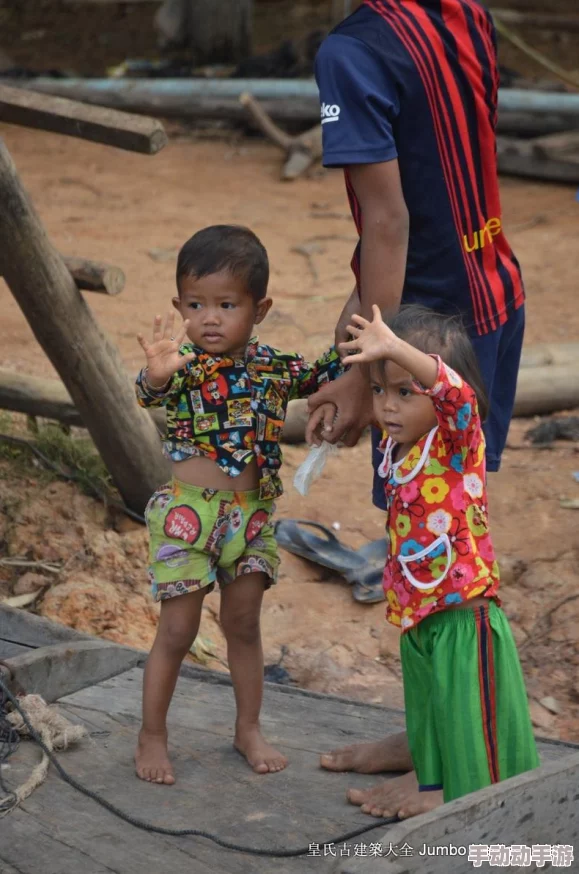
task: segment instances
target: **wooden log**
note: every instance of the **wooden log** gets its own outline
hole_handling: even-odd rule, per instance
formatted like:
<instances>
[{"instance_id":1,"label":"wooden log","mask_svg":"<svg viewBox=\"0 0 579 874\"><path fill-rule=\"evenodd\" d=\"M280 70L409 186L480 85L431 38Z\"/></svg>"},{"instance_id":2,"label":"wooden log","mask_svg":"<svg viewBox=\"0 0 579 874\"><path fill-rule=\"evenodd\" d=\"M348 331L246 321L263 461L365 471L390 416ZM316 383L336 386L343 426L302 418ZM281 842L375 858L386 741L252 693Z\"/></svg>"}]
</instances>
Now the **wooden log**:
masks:
<instances>
[{"instance_id":1,"label":"wooden log","mask_svg":"<svg viewBox=\"0 0 579 874\"><path fill-rule=\"evenodd\" d=\"M123 290L125 283L125 276L121 268L80 258L69 257L60 255L74 280L78 289L111 295L117 295Z\"/></svg>"},{"instance_id":2,"label":"wooden log","mask_svg":"<svg viewBox=\"0 0 579 874\"><path fill-rule=\"evenodd\" d=\"M167 135L161 123L155 119L136 116L103 107L95 107L62 97L40 95L23 87L12 87L8 85L0 85L0 121L84 139L127 150L148 154L155 154L167 144Z\"/></svg>"},{"instance_id":3,"label":"wooden log","mask_svg":"<svg viewBox=\"0 0 579 874\"><path fill-rule=\"evenodd\" d=\"M85 259L63 256L63 260L65 264L75 281L77 288L84 290L116 296L123 290L125 283L125 275L121 268Z\"/></svg>"},{"instance_id":4,"label":"wooden log","mask_svg":"<svg viewBox=\"0 0 579 874\"><path fill-rule=\"evenodd\" d=\"M28 321L37 339L63 380L123 498L130 509L142 513L150 495L168 477L169 469L160 451L158 436L152 422L136 403L133 388L125 373L120 355L113 343L101 332L61 258L50 242L42 225L24 190L6 146L0 141L0 271Z\"/></svg>"},{"instance_id":5,"label":"wooden log","mask_svg":"<svg viewBox=\"0 0 579 874\"><path fill-rule=\"evenodd\" d=\"M60 381L53 379L45 379L27 374L0 369L0 408L30 415L56 420L70 426L83 426L83 421L72 401L65 387Z\"/></svg>"},{"instance_id":6,"label":"wooden log","mask_svg":"<svg viewBox=\"0 0 579 874\"><path fill-rule=\"evenodd\" d=\"M499 173L556 182L579 183L579 160L570 153L563 153L557 158L554 150L547 156L544 148L536 147L534 140L520 140L503 137L497 137L497 156Z\"/></svg>"},{"instance_id":7,"label":"wooden log","mask_svg":"<svg viewBox=\"0 0 579 874\"><path fill-rule=\"evenodd\" d=\"M552 365L566 365L571 364L577 366L579 365L579 342L571 342L569 343L550 343L538 344L526 347L523 350L520 367L522 368L535 367L542 367Z\"/></svg>"},{"instance_id":8,"label":"wooden log","mask_svg":"<svg viewBox=\"0 0 579 874\"><path fill-rule=\"evenodd\" d=\"M0 368L0 408L36 417L41 417L58 421L70 426L84 427L84 422L64 385L58 379L44 378ZM307 410L307 402L303 400L290 401L282 439L286 444L303 442L308 415ZM149 409L148 411L158 431L163 434L165 430L165 411L163 407Z\"/></svg>"},{"instance_id":9,"label":"wooden log","mask_svg":"<svg viewBox=\"0 0 579 874\"><path fill-rule=\"evenodd\" d=\"M520 417L542 414L579 407L579 360L572 365L553 365L541 367L526 367L519 370L514 415Z\"/></svg>"}]
</instances>

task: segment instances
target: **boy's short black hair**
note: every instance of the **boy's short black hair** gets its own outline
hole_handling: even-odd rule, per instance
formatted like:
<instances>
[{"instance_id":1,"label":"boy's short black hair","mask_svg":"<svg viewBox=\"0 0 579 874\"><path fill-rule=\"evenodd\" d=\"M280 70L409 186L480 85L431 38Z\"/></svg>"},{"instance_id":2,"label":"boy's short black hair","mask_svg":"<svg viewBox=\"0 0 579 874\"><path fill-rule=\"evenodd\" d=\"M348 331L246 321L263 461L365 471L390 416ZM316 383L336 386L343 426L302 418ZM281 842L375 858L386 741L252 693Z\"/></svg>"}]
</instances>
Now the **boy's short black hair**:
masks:
<instances>
[{"instance_id":1,"label":"boy's short black hair","mask_svg":"<svg viewBox=\"0 0 579 874\"><path fill-rule=\"evenodd\" d=\"M229 225L215 225L203 229L192 236L182 247L178 256L176 274L177 287L180 294L180 279L189 276L199 278L226 270L234 276L244 281L248 291L257 302L266 296L269 278L269 263L266 250L256 235L246 227Z\"/></svg>"},{"instance_id":2,"label":"boy's short black hair","mask_svg":"<svg viewBox=\"0 0 579 874\"><path fill-rule=\"evenodd\" d=\"M482 422L486 419L489 409L489 399L472 343L460 316L449 315L438 313L424 306L413 304L408 304L401 307L397 314L388 321L388 325L396 335L424 353L439 355L446 364L460 375L473 389L477 397L479 412ZM384 361L380 361L382 379L384 379Z\"/></svg>"}]
</instances>

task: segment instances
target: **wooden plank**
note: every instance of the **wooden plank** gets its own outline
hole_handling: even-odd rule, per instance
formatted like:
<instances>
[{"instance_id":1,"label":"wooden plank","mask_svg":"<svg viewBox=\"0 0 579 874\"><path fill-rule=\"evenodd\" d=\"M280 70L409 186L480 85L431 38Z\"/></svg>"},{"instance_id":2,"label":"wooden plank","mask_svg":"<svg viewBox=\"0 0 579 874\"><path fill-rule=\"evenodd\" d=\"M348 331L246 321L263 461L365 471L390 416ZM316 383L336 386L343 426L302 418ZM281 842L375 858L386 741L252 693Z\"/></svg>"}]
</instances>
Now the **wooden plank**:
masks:
<instances>
[{"instance_id":1,"label":"wooden plank","mask_svg":"<svg viewBox=\"0 0 579 874\"><path fill-rule=\"evenodd\" d=\"M194 678L179 678L177 708L170 716L170 744L178 782L170 788L139 782L134 775L132 757L140 716L141 668L135 669L66 698L59 704L73 722L84 722L92 737L61 755L60 760L69 773L125 811L144 820L173 828L201 828L242 844L265 848L307 846L311 841L321 844L332 841L338 834L372 821L345 800L346 787L373 785L377 776L331 773L318 768L318 750L343 741L343 729L357 728L359 738L379 736L401 715L377 706L268 687L264 710L268 729L275 727L281 744L291 759L286 771L265 777L254 774L232 748L234 702L230 687L207 680L214 679L211 671ZM3 820L0 857L22 874L73 874L78 874L157 874L164 871L186 871L193 874L331 874L338 861L332 856L271 859L225 851L201 838L176 838L140 831L118 819L66 785L51 771L47 780L19 809ZM21 781L37 758L37 750L30 744L22 744L11 762L10 780ZM388 840L385 827L376 827L350 844L353 857L355 843ZM557 758L570 755L567 745L552 746Z\"/></svg>"},{"instance_id":2,"label":"wooden plank","mask_svg":"<svg viewBox=\"0 0 579 874\"><path fill-rule=\"evenodd\" d=\"M0 121L53 132L145 154L157 154L167 143L167 136L161 123L155 119L135 116L112 109L91 106L67 98L42 96L23 87L0 85Z\"/></svg>"},{"instance_id":3,"label":"wooden plank","mask_svg":"<svg viewBox=\"0 0 579 874\"><path fill-rule=\"evenodd\" d=\"M0 140L0 271L28 321L38 341L62 378L126 504L131 510L142 513L152 492L168 478L169 466L159 451L158 435L150 418L136 404L133 386L125 373L120 353L97 325L60 257L50 242L40 221L22 186L9 153Z\"/></svg>"},{"instance_id":4,"label":"wooden plank","mask_svg":"<svg viewBox=\"0 0 579 874\"><path fill-rule=\"evenodd\" d=\"M15 641L1 637L0 638L0 660L4 661L30 652L30 648Z\"/></svg>"},{"instance_id":5,"label":"wooden plank","mask_svg":"<svg viewBox=\"0 0 579 874\"><path fill-rule=\"evenodd\" d=\"M0 638L11 640L28 647L38 647L52 645L59 642L80 640L95 639L76 631L68 627L22 610L13 608L0 604Z\"/></svg>"}]
</instances>

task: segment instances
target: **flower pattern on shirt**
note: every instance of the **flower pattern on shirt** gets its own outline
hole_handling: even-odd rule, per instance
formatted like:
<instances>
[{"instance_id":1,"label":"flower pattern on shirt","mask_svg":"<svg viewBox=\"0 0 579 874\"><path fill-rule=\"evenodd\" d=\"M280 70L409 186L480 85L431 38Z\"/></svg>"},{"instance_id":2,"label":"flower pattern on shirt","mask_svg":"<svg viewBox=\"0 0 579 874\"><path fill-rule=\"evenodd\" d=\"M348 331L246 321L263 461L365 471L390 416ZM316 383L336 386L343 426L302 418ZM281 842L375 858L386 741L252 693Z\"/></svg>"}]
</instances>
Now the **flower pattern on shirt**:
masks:
<instances>
[{"instance_id":1,"label":"flower pattern on shirt","mask_svg":"<svg viewBox=\"0 0 579 874\"><path fill-rule=\"evenodd\" d=\"M475 391L436 356L438 371L435 383L430 390L415 382L415 390L432 398L438 423L428 434L424 435L400 462L392 462L396 444L390 437L383 441L384 459L380 471L384 478L387 509L387 536L390 546L384 576L388 620L406 631L432 613L454 606L479 595L498 599L499 573L489 532L485 479L484 439Z\"/></svg>"},{"instance_id":2,"label":"flower pattern on shirt","mask_svg":"<svg viewBox=\"0 0 579 874\"><path fill-rule=\"evenodd\" d=\"M243 357L213 356L190 343L183 344L179 350L182 355L195 352L197 357L174 375L166 388L161 391L154 390L147 384L146 367L142 369L136 381L137 400L142 407L165 406L167 413L163 451L167 457L176 462L197 456L210 457L228 476L237 477L255 458L259 467L261 499L275 498L282 494L283 489L279 473L282 462L280 440L289 400L312 395L325 383L338 377L344 371L337 353L333 347L310 365L298 353L286 353L251 340Z\"/></svg>"}]
</instances>

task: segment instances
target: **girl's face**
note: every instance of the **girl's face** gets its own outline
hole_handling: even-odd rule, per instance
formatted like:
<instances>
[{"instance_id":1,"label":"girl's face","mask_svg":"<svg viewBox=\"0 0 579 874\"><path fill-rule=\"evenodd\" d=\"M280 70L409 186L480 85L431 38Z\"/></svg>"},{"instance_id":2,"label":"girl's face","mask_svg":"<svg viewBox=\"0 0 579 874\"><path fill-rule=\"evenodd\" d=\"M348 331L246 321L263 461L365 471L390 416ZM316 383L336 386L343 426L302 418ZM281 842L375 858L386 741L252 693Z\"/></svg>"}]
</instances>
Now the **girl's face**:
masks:
<instances>
[{"instance_id":1,"label":"girl's face","mask_svg":"<svg viewBox=\"0 0 579 874\"><path fill-rule=\"evenodd\" d=\"M396 442L409 449L436 425L437 420L433 404L429 397L417 392L412 375L394 362L386 361L383 373L376 365L371 367L370 374L373 397L374 416L379 425Z\"/></svg>"}]
</instances>

